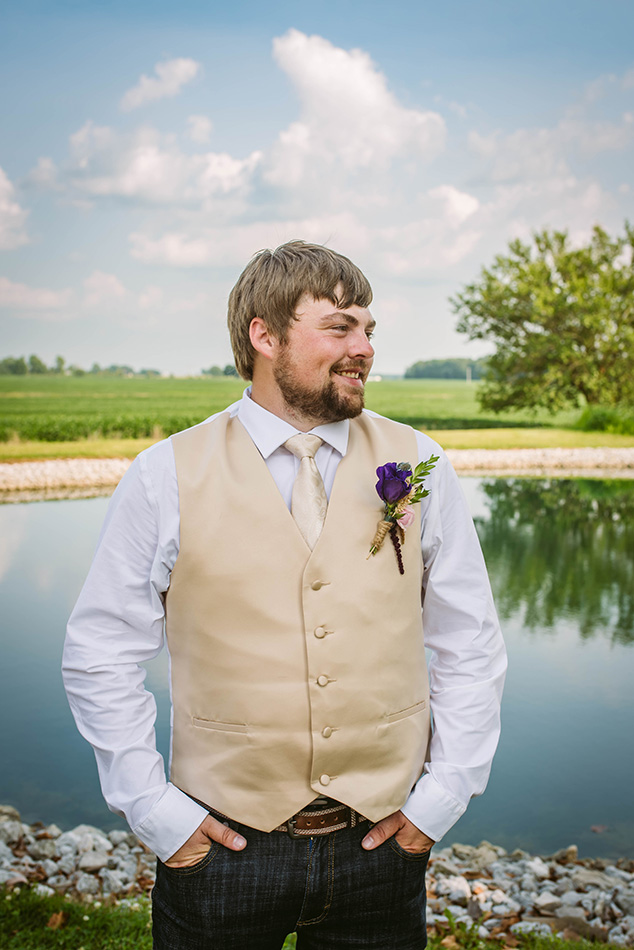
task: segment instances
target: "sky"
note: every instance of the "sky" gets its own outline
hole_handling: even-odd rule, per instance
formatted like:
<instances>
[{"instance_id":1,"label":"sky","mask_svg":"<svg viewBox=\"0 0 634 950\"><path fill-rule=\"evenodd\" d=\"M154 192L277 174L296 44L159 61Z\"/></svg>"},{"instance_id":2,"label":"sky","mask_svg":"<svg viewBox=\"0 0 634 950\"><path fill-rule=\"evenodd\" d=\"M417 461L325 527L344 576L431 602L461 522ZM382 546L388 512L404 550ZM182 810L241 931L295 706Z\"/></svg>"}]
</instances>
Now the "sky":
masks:
<instances>
[{"instance_id":1,"label":"sky","mask_svg":"<svg viewBox=\"0 0 634 950\"><path fill-rule=\"evenodd\" d=\"M457 334L450 300L517 237L528 241L537 229L566 229L576 244L587 240L595 223L616 235L634 215L634 9L633 0L446 0L285 2L121 0L0 1L0 357L36 354L51 364L58 353L77 365L122 363L182 375L232 361L226 328L226 300L236 278L254 252L297 238L326 244L356 261L374 289L376 372L399 373L416 360L484 355L488 345Z\"/></svg>"}]
</instances>

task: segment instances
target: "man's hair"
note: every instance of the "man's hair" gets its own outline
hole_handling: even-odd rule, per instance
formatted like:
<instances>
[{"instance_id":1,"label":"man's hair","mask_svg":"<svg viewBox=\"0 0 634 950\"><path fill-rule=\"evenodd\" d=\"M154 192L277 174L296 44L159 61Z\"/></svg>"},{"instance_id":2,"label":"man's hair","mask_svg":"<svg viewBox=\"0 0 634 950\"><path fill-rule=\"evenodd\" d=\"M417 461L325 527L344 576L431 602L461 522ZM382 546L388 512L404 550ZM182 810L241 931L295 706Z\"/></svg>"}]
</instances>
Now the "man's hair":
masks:
<instances>
[{"instance_id":1,"label":"man's hair","mask_svg":"<svg viewBox=\"0 0 634 950\"><path fill-rule=\"evenodd\" d=\"M366 277L348 258L326 247L296 240L283 244L274 250L264 249L255 254L244 270L230 293L228 304L228 324L236 368L239 374L247 380L252 380L255 353L249 334L250 324L255 317L261 318L273 336L283 343L287 341L289 329L293 321L297 320L296 307L303 294L308 293L316 299L328 299L339 309L345 309L353 305L368 307L372 300L372 290ZM339 296L335 293L336 287L340 291Z\"/></svg>"}]
</instances>

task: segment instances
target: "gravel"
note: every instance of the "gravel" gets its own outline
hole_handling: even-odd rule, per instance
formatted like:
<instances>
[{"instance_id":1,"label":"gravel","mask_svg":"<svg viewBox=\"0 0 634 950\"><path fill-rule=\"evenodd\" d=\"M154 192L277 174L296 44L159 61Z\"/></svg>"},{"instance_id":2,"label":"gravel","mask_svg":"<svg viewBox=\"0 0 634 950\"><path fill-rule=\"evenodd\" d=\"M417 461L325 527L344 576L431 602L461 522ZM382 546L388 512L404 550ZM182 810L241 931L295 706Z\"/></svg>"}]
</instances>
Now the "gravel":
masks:
<instances>
[{"instance_id":1,"label":"gravel","mask_svg":"<svg viewBox=\"0 0 634 950\"><path fill-rule=\"evenodd\" d=\"M512 476L526 475L539 476L576 476L634 478L634 448L605 448L493 449L450 449L446 453L460 475ZM130 465L130 459L116 458L112 459L50 459L34 462L0 463L0 500L6 502L58 498L86 497L107 494L114 488Z\"/></svg>"}]
</instances>

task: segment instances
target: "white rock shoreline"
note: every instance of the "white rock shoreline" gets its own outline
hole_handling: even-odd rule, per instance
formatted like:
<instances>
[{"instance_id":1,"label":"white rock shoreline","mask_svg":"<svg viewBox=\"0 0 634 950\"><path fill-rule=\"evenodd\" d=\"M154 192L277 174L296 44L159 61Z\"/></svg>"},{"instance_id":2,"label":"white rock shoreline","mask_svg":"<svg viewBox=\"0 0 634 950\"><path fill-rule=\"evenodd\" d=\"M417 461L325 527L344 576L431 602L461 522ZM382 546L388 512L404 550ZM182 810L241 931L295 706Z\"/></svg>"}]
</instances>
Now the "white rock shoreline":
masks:
<instances>
[{"instance_id":1,"label":"white rock shoreline","mask_svg":"<svg viewBox=\"0 0 634 950\"><path fill-rule=\"evenodd\" d=\"M538 857L521 850L510 852L484 841L478 847L457 844L432 850L427 877L428 901L428 925L441 931L447 927L446 910L470 928L476 920L480 937L501 936L508 945L510 935L524 932L557 933L569 938L580 936L626 947L634 947L634 860L579 859L576 846L571 846L549 857ZM42 896L59 892L84 902L130 900L150 891L155 879L155 858L132 833L118 830L106 833L86 824L65 832L55 825L23 823L15 807L0 805L0 885L8 889L31 884Z\"/></svg>"},{"instance_id":2,"label":"white rock shoreline","mask_svg":"<svg viewBox=\"0 0 634 950\"><path fill-rule=\"evenodd\" d=\"M450 449L446 453L460 475L517 476L624 478L634 478L634 448L605 448L493 449ZM0 500L5 502L60 498L86 497L108 494L112 491L130 465L130 460L125 458L99 459L49 459L30 462L0 463Z\"/></svg>"}]
</instances>

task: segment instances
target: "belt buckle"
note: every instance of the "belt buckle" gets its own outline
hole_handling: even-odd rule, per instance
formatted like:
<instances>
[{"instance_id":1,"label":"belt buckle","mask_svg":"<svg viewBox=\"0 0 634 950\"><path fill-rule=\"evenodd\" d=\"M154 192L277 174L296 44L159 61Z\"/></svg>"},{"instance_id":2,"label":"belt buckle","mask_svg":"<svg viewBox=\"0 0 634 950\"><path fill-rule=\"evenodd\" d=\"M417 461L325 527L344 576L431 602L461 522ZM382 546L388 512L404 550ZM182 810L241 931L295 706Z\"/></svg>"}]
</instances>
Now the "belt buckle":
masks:
<instances>
[{"instance_id":1,"label":"belt buckle","mask_svg":"<svg viewBox=\"0 0 634 950\"><path fill-rule=\"evenodd\" d=\"M297 839L301 837L296 831L296 818L292 818L286 821L286 829L288 836L292 839Z\"/></svg>"}]
</instances>

